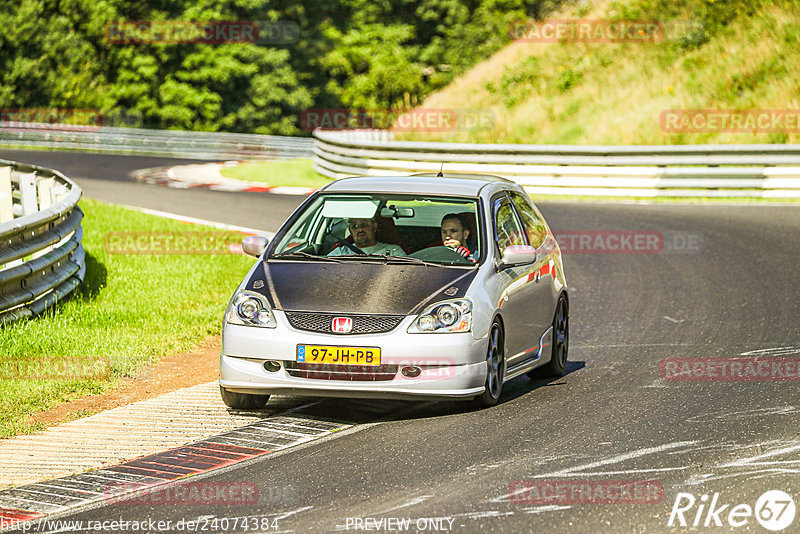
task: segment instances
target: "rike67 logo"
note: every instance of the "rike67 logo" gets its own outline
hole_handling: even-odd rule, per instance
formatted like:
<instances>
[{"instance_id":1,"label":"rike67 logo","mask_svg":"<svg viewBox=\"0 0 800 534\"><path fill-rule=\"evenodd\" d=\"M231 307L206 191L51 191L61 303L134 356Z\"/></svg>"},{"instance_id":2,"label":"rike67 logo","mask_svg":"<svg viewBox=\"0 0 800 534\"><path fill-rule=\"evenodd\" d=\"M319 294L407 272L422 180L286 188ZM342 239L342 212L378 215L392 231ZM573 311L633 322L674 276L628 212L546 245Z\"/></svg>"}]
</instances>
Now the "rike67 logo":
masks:
<instances>
[{"instance_id":1,"label":"rike67 logo","mask_svg":"<svg viewBox=\"0 0 800 534\"><path fill-rule=\"evenodd\" d=\"M793 523L796 511L795 504L791 496L781 490L771 490L762 494L756 501L754 507L744 503L740 504L722 503L719 493L714 493L709 501L709 495L705 494L698 498L690 493L678 493L672 507L667 526L694 527L718 527L727 526L736 528L748 525L753 517L764 528L771 531L782 531Z\"/></svg>"}]
</instances>

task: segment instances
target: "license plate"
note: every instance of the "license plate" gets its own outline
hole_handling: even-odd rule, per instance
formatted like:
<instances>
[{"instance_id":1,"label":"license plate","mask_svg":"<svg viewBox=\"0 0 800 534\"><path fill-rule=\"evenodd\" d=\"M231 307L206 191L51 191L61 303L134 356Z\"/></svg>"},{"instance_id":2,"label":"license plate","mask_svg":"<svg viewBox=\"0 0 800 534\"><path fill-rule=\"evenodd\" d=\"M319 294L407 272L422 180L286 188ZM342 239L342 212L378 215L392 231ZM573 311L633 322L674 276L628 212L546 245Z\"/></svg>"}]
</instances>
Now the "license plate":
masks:
<instances>
[{"instance_id":1,"label":"license plate","mask_svg":"<svg viewBox=\"0 0 800 534\"><path fill-rule=\"evenodd\" d=\"M359 365L376 366L380 365L380 348L374 347L323 346L315 345L297 345L297 362L301 362L309 364L346 365Z\"/></svg>"}]
</instances>

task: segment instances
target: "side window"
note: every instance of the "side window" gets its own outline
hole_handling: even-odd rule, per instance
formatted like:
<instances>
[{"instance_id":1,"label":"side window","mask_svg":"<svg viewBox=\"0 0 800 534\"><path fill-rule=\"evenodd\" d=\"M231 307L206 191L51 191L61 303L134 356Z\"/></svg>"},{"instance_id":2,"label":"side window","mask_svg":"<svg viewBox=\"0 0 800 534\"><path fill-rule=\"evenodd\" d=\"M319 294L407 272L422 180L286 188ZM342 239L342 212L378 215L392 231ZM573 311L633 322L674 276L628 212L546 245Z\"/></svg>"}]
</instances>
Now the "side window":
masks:
<instances>
[{"instance_id":1,"label":"side window","mask_svg":"<svg viewBox=\"0 0 800 534\"><path fill-rule=\"evenodd\" d=\"M546 227L543 220L535 211L527 199L518 193L511 193L511 197L524 226L529 244L537 248L543 243L547 233Z\"/></svg>"},{"instance_id":2,"label":"side window","mask_svg":"<svg viewBox=\"0 0 800 534\"><path fill-rule=\"evenodd\" d=\"M511 245L524 245L523 231L518 222L510 203L506 200L502 200L496 208L495 215L495 236L499 249L502 252L507 247Z\"/></svg>"}]
</instances>

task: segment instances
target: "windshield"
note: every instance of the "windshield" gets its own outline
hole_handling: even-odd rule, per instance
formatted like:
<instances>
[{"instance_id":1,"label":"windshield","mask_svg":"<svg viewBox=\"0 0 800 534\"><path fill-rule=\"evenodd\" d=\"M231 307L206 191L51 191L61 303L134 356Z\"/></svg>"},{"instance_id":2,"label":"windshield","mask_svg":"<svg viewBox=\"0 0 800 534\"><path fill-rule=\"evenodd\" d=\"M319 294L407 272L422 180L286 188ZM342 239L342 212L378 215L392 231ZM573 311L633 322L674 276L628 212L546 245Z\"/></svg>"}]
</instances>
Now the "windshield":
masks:
<instances>
[{"instance_id":1,"label":"windshield","mask_svg":"<svg viewBox=\"0 0 800 534\"><path fill-rule=\"evenodd\" d=\"M429 263L470 266L479 263L484 248L476 200L424 195L372 194L321 194L311 202L279 237L279 241L270 254L270 258L289 258L309 261L309 255L348 261L370 261L375 259L409 257L424 261L410 263L424 264Z\"/></svg>"}]
</instances>

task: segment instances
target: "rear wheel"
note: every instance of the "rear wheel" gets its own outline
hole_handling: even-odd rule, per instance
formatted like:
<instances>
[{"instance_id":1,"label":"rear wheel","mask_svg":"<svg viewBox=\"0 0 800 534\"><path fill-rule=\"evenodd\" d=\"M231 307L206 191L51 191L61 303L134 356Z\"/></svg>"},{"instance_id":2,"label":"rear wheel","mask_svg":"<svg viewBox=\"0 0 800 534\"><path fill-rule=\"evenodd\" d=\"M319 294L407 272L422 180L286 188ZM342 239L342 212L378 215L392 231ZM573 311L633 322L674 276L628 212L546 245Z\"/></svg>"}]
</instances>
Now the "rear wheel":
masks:
<instances>
[{"instance_id":1,"label":"rear wheel","mask_svg":"<svg viewBox=\"0 0 800 534\"><path fill-rule=\"evenodd\" d=\"M499 321L495 320L490 330L486 361L487 365L485 388L484 393L475 399L479 407L489 407L497 404L502 391L505 367L504 356L504 338L502 328Z\"/></svg>"},{"instance_id":2,"label":"rear wheel","mask_svg":"<svg viewBox=\"0 0 800 534\"><path fill-rule=\"evenodd\" d=\"M562 294L559 298L554 316L552 328L551 358L549 363L541 367L535 369L529 372L528 376L535 379L544 378L557 378L562 376L565 369L568 354L569 328L568 306L566 298Z\"/></svg>"},{"instance_id":3,"label":"rear wheel","mask_svg":"<svg viewBox=\"0 0 800 534\"><path fill-rule=\"evenodd\" d=\"M224 387L220 386L220 390L221 398L226 406L236 409L259 409L264 408L269 398L269 395L248 394L228 391Z\"/></svg>"}]
</instances>

